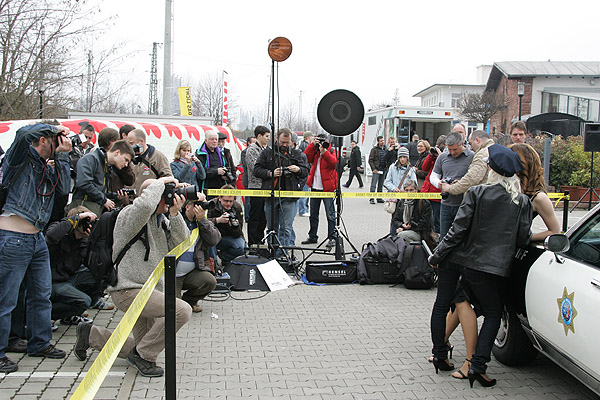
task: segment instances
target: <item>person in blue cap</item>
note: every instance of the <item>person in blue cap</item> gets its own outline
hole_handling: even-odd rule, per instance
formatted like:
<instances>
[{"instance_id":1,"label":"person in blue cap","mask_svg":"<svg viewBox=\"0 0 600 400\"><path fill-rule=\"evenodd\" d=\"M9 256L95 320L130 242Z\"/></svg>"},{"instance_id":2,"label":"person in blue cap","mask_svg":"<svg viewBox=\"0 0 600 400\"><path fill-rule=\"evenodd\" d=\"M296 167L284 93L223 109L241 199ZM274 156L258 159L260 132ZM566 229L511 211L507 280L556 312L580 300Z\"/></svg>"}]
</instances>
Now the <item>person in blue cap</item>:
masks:
<instances>
[{"instance_id":1,"label":"person in blue cap","mask_svg":"<svg viewBox=\"0 0 600 400\"><path fill-rule=\"evenodd\" d=\"M484 321L480 330L474 355L470 359L468 378L471 388L475 379L484 387L496 385L496 380L488 378L485 373L494 341L500 325L503 308L501 288L510 271L510 267L517 248L527 245L531 237L532 206L529 198L521 193L520 181L516 174L524 169L518 155L506 147L496 144L489 147L488 165L490 169L487 183L469 188L464 197L450 230L429 259L430 265L438 267L438 291L431 318L431 332L433 344L433 362L437 373L438 369L449 371L455 367L447 360L448 346L445 340L445 319L455 293L456 286L460 276L468 293L481 305Z\"/></svg>"}]
</instances>

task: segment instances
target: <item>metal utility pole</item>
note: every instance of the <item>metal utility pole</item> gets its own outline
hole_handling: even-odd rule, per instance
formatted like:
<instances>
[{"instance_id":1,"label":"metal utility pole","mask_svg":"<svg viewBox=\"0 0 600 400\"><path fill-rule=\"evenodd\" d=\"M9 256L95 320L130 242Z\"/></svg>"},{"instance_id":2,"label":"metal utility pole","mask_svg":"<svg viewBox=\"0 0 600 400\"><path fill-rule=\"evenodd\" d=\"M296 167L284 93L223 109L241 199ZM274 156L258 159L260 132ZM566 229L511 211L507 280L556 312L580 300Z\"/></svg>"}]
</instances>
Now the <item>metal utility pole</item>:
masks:
<instances>
[{"instance_id":1,"label":"metal utility pole","mask_svg":"<svg viewBox=\"0 0 600 400\"><path fill-rule=\"evenodd\" d=\"M172 18L173 0L165 0L165 21L164 44L164 55L163 78L163 115L172 115L171 109L172 77Z\"/></svg>"},{"instance_id":2,"label":"metal utility pole","mask_svg":"<svg viewBox=\"0 0 600 400\"><path fill-rule=\"evenodd\" d=\"M153 42L153 49L151 57L150 79L149 94L148 110L148 114L153 115L158 114L158 96L157 92L158 88L157 67L157 53L158 47L161 43Z\"/></svg>"},{"instance_id":3,"label":"metal utility pole","mask_svg":"<svg viewBox=\"0 0 600 400\"><path fill-rule=\"evenodd\" d=\"M86 105L86 110L87 112L91 112L92 104L92 65L93 61L92 50L88 51L88 63L87 82Z\"/></svg>"},{"instance_id":4,"label":"metal utility pole","mask_svg":"<svg viewBox=\"0 0 600 400\"><path fill-rule=\"evenodd\" d=\"M298 117L299 125L301 125L303 130L304 130L304 124L302 114L302 97L303 91L300 91L299 98L299 108Z\"/></svg>"}]
</instances>

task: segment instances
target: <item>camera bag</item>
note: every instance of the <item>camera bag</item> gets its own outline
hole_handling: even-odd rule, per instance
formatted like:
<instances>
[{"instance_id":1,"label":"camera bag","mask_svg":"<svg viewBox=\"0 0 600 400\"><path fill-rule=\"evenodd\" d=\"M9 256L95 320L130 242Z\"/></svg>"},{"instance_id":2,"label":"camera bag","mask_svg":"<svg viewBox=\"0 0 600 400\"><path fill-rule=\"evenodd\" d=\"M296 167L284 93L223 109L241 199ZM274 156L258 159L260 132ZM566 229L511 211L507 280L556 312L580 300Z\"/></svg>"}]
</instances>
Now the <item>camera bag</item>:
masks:
<instances>
[{"instance_id":1,"label":"camera bag","mask_svg":"<svg viewBox=\"0 0 600 400\"><path fill-rule=\"evenodd\" d=\"M409 289L429 289L433 287L437 281L437 275L435 270L429 265L428 256L422 242L412 242L406 246L403 257L401 268L401 272L403 276L403 282L405 287Z\"/></svg>"},{"instance_id":2,"label":"camera bag","mask_svg":"<svg viewBox=\"0 0 600 400\"><path fill-rule=\"evenodd\" d=\"M352 283L357 280L357 264L356 260L337 260L335 261L308 261L306 264L306 278L308 282L321 283L336 283L340 284L347 283Z\"/></svg>"}]
</instances>

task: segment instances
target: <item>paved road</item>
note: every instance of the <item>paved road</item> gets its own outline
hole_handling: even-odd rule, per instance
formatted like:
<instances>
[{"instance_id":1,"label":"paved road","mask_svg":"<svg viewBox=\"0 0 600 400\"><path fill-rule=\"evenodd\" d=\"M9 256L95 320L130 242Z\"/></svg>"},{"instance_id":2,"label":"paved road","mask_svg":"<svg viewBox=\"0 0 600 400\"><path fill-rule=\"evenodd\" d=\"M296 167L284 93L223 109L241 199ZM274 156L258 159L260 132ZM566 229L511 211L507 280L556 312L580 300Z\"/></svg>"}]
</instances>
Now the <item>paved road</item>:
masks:
<instances>
[{"instance_id":1,"label":"paved road","mask_svg":"<svg viewBox=\"0 0 600 400\"><path fill-rule=\"evenodd\" d=\"M204 312L194 315L178 336L178 399L374 399L449 398L588 399L597 396L542 355L528 367L508 368L492 359L488 372L499 381L494 388L470 387L467 382L454 379L445 371L437 375L427 358L431 351L429 318L435 290L413 291L401 287L346 285L320 287L297 285L289 289L269 294L237 292L225 301L203 301ZM89 369L97 353L85 362L79 362L71 352L75 337L75 327L61 327L55 335L59 347L69 351L66 360L46 360L24 357L19 362L20 372L0 377L0 397L15 399L56 399L69 398L85 372ZM142 378L122 360L118 359L95 399L162 399L164 395L164 378ZM389 215L384 212L381 204L371 205L364 199L349 199L344 202L344 219L351 240L358 247L385 235L389 228ZM122 316L121 312L101 311L92 313L97 324L114 328ZM454 360L459 365L466 356L461 332L456 332L450 340L455 345ZM295 226L298 242L304 239L308 231L308 218L297 217ZM584 214L580 210L570 214L573 223ZM326 235L325 220L322 212L320 236ZM162 356L158 362L165 365Z\"/></svg>"}]
</instances>

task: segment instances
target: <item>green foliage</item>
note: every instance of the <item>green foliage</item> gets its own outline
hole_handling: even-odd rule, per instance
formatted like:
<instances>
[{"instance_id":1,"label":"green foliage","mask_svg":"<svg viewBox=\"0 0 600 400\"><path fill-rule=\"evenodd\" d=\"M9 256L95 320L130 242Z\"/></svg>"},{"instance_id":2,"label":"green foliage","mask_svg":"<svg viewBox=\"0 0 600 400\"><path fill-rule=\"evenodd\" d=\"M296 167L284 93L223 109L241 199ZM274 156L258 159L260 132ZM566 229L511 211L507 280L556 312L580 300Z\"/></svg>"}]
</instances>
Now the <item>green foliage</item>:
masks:
<instances>
[{"instance_id":1,"label":"green foliage","mask_svg":"<svg viewBox=\"0 0 600 400\"><path fill-rule=\"evenodd\" d=\"M557 188L561 186L583 186L588 187L590 183L590 177L591 153L583 150L583 136L573 136L569 137L565 140L560 136L555 136L551 143L550 168L550 185ZM530 143L538 152L543 160L544 142L544 137L538 136ZM600 157L595 157L594 174L594 186L598 187L598 178L600 178Z\"/></svg>"}]
</instances>

